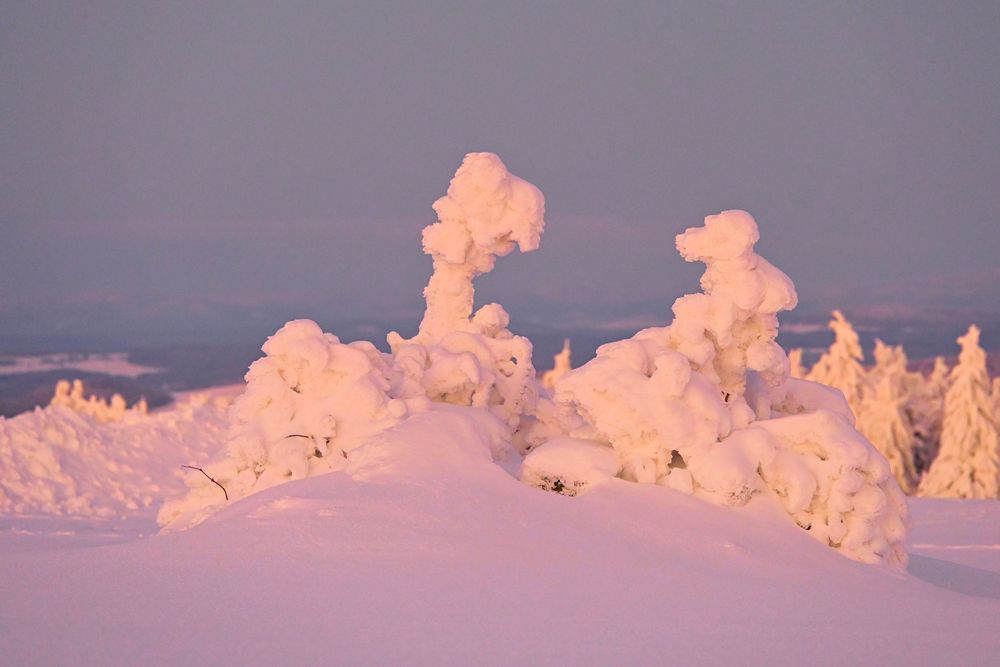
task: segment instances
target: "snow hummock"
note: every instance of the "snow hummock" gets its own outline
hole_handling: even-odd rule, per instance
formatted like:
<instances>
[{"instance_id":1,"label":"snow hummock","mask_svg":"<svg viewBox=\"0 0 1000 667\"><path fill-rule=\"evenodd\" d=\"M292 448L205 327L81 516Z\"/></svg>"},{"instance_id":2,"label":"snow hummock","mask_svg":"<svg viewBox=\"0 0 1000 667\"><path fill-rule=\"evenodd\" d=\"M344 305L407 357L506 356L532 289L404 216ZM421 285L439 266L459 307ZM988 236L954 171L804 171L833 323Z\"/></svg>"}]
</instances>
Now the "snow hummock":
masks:
<instances>
[{"instance_id":1,"label":"snow hummock","mask_svg":"<svg viewBox=\"0 0 1000 667\"><path fill-rule=\"evenodd\" d=\"M484 410L437 404L373 438L347 470L278 485L234 503L192 529L136 539L121 535L103 538L65 521L52 526L64 534L41 534L33 524L0 516L0 593L3 597L0 653L9 664L378 664L457 665L660 664L670 655L685 663L751 665L820 664L989 664L996 655L996 620L1000 610L1000 559L995 528L1000 518L998 502L916 500L910 573L863 565L839 556L790 523L776 497L760 493L735 512L665 488L610 479L573 498L523 485L490 460L495 437L505 437L505 425Z\"/></svg>"},{"instance_id":2,"label":"snow hummock","mask_svg":"<svg viewBox=\"0 0 1000 667\"><path fill-rule=\"evenodd\" d=\"M597 442L564 437L559 437L547 441L542 445L534 449L525 457L521 472L521 479L527 484L566 495L573 496L583 492L593 485L614 478L620 471L620 466L613 450Z\"/></svg>"}]
</instances>

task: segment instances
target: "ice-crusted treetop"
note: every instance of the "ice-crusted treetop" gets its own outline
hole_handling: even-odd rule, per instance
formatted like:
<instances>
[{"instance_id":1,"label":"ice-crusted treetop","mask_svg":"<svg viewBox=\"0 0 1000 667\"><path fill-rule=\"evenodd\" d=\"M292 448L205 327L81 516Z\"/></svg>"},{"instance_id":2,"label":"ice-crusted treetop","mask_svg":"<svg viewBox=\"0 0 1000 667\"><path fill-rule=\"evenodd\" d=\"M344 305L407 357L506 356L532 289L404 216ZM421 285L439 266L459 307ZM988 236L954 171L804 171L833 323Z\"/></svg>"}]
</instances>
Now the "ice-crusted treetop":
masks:
<instances>
[{"instance_id":1,"label":"ice-crusted treetop","mask_svg":"<svg viewBox=\"0 0 1000 667\"><path fill-rule=\"evenodd\" d=\"M957 370L961 366L963 370L973 369L978 372L981 369L985 369L985 353L979 343L981 333L979 328L975 325L971 325L966 333L955 340L960 345L959 364L953 374L958 374Z\"/></svg>"},{"instance_id":2,"label":"ice-crusted treetop","mask_svg":"<svg viewBox=\"0 0 1000 667\"><path fill-rule=\"evenodd\" d=\"M810 381L818 382L840 390L843 394L855 415L858 416L865 399L873 391L868 376L861 364L863 353L858 335L852 325L839 310L833 310L833 318L828 325L835 335L835 340L813 367L807 377Z\"/></svg>"},{"instance_id":3,"label":"ice-crusted treetop","mask_svg":"<svg viewBox=\"0 0 1000 667\"><path fill-rule=\"evenodd\" d=\"M517 246L523 253L537 249L544 227L544 197L538 188L509 172L499 157L492 153L468 153L452 180L446 194L432 205L440 221L425 228L423 232L423 251L433 257L434 272L424 292L427 303L427 309L420 327L421 336L434 339L447 332L468 329L474 298L473 277L493 269L496 257L507 255Z\"/></svg>"},{"instance_id":4,"label":"ice-crusted treetop","mask_svg":"<svg viewBox=\"0 0 1000 667\"><path fill-rule=\"evenodd\" d=\"M794 308L797 303L797 295L791 279L768 261L754 252L754 245L760 239L757 224L749 213L739 210L728 210L705 218L704 226L690 228L676 237L677 249L686 261L701 261L707 266L700 283L705 293L686 295L676 300L673 306L674 320L669 329L671 346L689 359L697 370L703 373L726 394L743 396L748 369L758 372L766 384L777 387L788 375L788 361L783 351L774 341L777 334L777 312Z\"/></svg>"},{"instance_id":5,"label":"ice-crusted treetop","mask_svg":"<svg viewBox=\"0 0 1000 667\"><path fill-rule=\"evenodd\" d=\"M760 237L757 224L751 214L741 210L728 210L705 218L704 226L690 228L676 237L676 246L683 258L690 262L700 261L706 264L706 270L701 279L701 286L706 294L728 297L741 309L770 314L792 309L797 305L797 295L791 279L768 261L754 252L754 246Z\"/></svg>"},{"instance_id":6,"label":"ice-crusted treetop","mask_svg":"<svg viewBox=\"0 0 1000 667\"><path fill-rule=\"evenodd\" d=\"M829 328L835 333L835 345L838 349L843 351L845 357L853 358L859 361L863 360L864 355L861 346L859 337L853 326L844 316L840 310L835 310L831 313L833 318L828 324Z\"/></svg>"}]
</instances>

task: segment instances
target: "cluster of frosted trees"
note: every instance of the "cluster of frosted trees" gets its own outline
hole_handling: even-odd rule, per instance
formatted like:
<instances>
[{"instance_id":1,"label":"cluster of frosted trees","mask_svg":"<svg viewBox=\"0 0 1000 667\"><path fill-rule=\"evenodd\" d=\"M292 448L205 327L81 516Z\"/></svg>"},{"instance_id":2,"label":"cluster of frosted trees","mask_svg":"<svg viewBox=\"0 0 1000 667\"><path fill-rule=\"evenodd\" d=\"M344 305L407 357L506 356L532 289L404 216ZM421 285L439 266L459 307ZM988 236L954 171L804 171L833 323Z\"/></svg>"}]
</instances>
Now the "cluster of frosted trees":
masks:
<instances>
[{"instance_id":1,"label":"cluster of frosted trees","mask_svg":"<svg viewBox=\"0 0 1000 667\"><path fill-rule=\"evenodd\" d=\"M144 397L129 409L123 396L115 392L108 401L95 395L85 396L84 391L84 386L81 380L77 379L71 383L66 380L61 380L57 383L54 394L50 402L51 406L63 407L93 417L99 422L121 421L129 412L140 415L145 415L148 410L147 402Z\"/></svg>"},{"instance_id":2,"label":"cluster of frosted trees","mask_svg":"<svg viewBox=\"0 0 1000 667\"><path fill-rule=\"evenodd\" d=\"M351 473L394 438L420 451L427 430L460 428L465 448L486 452L526 483L572 496L612 478L663 486L722 505L743 506L755 495L770 495L804 531L848 557L905 566L906 502L885 458L854 428L854 418L843 396L825 385L789 376L789 359L776 341L779 313L797 304L796 288L785 274L754 251L760 234L755 220L744 211L724 211L676 236L676 248L686 261L704 263L701 292L676 299L671 323L600 347L595 358L571 371L568 346L560 356L557 370L540 381L533 366L531 341L510 331L508 313L497 303L474 307L473 280L514 249L535 250L544 229L544 200L539 189L510 173L496 155L468 154L434 209L439 220L423 230L423 249L433 259L433 273L424 291L427 307L417 334L409 339L390 332L386 354L367 341L345 343L307 319L289 322L263 344L264 356L249 368L245 393L233 405L226 455L188 478L190 493L161 507L160 524L175 527L191 526L232 500L290 480L336 471Z\"/></svg>"},{"instance_id":3,"label":"cluster of frosted trees","mask_svg":"<svg viewBox=\"0 0 1000 667\"><path fill-rule=\"evenodd\" d=\"M793 350L789 355L792 375L822 383L840 390L856 416L858 428L887 459L900 486L906 493L927 496L965 498L1000 498L1000 446L997 441L1000 422L1000 377L990 384L985 353L979 344L980 331L974 324L958 341L960 352L957 364L949 370L943 358L937 358L930 375L909 371L906 353L901 346L890 346L877 339L873 353L874 363L866 369L858 334L839 311L834 311L830 326L836 336L834 342L810 370L803 368L801 350Z\"/></svg>"}]
</instances>

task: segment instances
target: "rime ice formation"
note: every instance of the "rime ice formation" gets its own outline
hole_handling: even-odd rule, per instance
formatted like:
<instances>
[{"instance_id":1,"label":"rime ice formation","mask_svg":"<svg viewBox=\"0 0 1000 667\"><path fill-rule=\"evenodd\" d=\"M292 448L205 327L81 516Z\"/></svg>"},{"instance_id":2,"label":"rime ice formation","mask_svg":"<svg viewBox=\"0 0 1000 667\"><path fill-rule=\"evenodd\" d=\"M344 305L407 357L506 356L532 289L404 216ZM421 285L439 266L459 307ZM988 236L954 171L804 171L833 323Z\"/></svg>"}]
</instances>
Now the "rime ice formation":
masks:
<instances>
[{"instance_id":1,"label":"rime ice formation","mask_svg":"<svg viewBox=\"0 0 1000 667\"><path fill-rule=\"evenodd\" d=\"M478 408L488 411L508 429L508 442L524 415L533 409L538 393L529 340L508 331L509 316L499 304L487 304L473 313L473 278L493 269L496 259L518 247L524 252L537 249L544 226L544 201L539 189L508 172L500 158L490 153L467 154L451 182L447 194L433 204L440 221L425 228L422 239L425 252L433 257L434 271L424 292L428 304L418 334L408 341L394 332L388 336L391 354L381 353L369 342L343 343L308 319L289 322L263 345L264 357L253 364L246 376L247 389L234 405L227 457L205 468L207 474L225 487L232 499L290 480L348 468L351 454L373 436L426 409L431 402ZM160 524L180 527L197 523L226 502L215 483L199 473L188 475L191 491L186 497L164 504L159 517Z\"/></svg>"},{"instance_id":2,"label":"rime ice formation","mask_svg":"<svg viewBox=\"0 0 1000 667\"><path fill-rule=\"evenodd\" d=\"M729 211L706 218L704 227L690 229L677 237L677 248L688 261L705 261L707 268L701 280L705 293L680 297L674 304L674 321L668 327L645 329L630 339L601 346L595 359L556 382L556 402L574 408L588 425L581 431L613 445L620 454L626 478L651 482L676 473L685 479L691 475L686 466L678 467L675 459L695 457L735 429L744 427L755 418L755 409L766 419L787 378L787 358L775 342L778 311L794 307L797 298L791 280L752 250L759 236L755 221L744 211ZM749 376L754 386L746 387Z\"/></svg>"},{"instance_id":3,"label":"rime ice formation","mask_svg":"<svg viewBox=\"0 0 1000 667\"><path fill-rule=\"evenodd\" d=\"M535 186L509 173L499 157L491 153L472 153L467 155L452 180L446 194L432 205L440 221L425 228L423 232L423 248L433 259L433 273L424 291L427 308L420 326L419 337L436 342L451 332L475 331L479 328L471 322L474 299L473 278L493 270L497 257L508 255L517 246L523 253L537 249L544 229L544 197Z\"/></svg>"},{"instance_id":4,"label":"rime ice formation","mask_svg":"<svg viewBox=\"0 0 1000 667\"><path fill-rule=\"evenodd\" d=\"M415 405L388 397L391 373L389 360L368 341L344 344L310 320L298 320L287 323L261 347L266 356L254 362L246 375L246 391L233 403L226 458L204 467L206 476L195 470L187 475L191 491L185 498L165 503L158 516L159 523L194 524L225 503L227 499L210 477L225 488L229 498L238 498L288 480L344 469L348 454L369 436L393 425Z\"/></svg>"},{"instance_id":5,"label":"rime ice formation","mask_svg":"<svg viewBox=\"0 0 1000 667\"><path fill-rule=\"evenodd\" d=\"M398 369L402 372L403 395L425 395L434 401L486 408L515 430L524 414L532 410L538 394L529 340L508 331L509 316L500 304L486 304L473 314L475 276L492 271L497 257L507 255L517 246L523 253L537 249L544 227L544 199L538 188L510 173L498 156L490 153L472 153L466 156L451 182L447 194L433 204L440 221L423 229L423 250L433 258L433 273L424 291L427 307L417 335L408 341L394 332L387 337Z\"/></svg>"},{"instance_id":6,"label":"rime ice formation","mask_svg":"<svg viewBox=\"0 0 1000 667\"><path fill-rule=\"evenodd\" d=\"M940 452L920 484L919 494L923 496L966 498L1000 498L1000 439L989 393L989 379L986 368L986 356L979 344L980 330L974 325L957 340L961 348L958 364L951 371L949 388L946 392Z\"/></svg>"},{"instance_id":7,"label":"rime ice formation","mask_svg":"<svg viewBox=\"0 0 1000 667\"><path fill-rule=\"evenodd\" d=\"M902 548L907 515L905 501L884 460L852 426L852 416L839 394L819 385L788 377L789 361L776 342L778 312L796 306L796 291L786 275L752 251L759 236L755 220L743 211L726 211L677 236L677 248L688 261L704 261L707 267L701 281L705 293L683 296L674 303L674 320L668 327L645 329L630 339L602 345L594 359L555 382L555 409L542 416L551 430L561 430L571 437L606 444L616 452L621 477L638 482L661 484L726 505L743 505L752 495L769 490L777 494L796 521L816 538L859 560L900 565L907 559ZM544 470L548 479L560 478L557 458L551 457ZM545 440L537 445L539 453L549 446Z\"/></svg>"},{"instance_id":8,"label":"rime ice formation","mask_svg":"<svg viewBox=\"0 0 1000 667\"><path fill-rule=\"evenodd\" d=\"M556 381L572 369L571 362L571 350L570 339L566 338L560 352L553 356L553 368L543 373L541 380L542 386L546 389L550 391L554 388Z\"/></svg>"},{"instance_id":9,"label":"rime ice formation","mask_svg":"<svg viewBox=\"0 0 1000 667\"><path fill-rule=\"evenodd\" d=\"M142 397L132 408L128 408L125 399L119 394L113 394L109 401L93 395L88 398L84 396L84 387L82 381L78 379L73 381L71 386L70 381L62 380L58 381L50 405L67 408L76 412L90 416L99 422L121 421L125 417L127 412L143 415L148 412L147 401Z\"/></svg>"},{"instance_id":10,"label":"rime ice formation","mask_svg":"<svg viewBox=\"0 0 1000 667\"><path fill-rule=\"evenodd\" d=\"M892 476L887 461L846 420L831 413L821 410L814 413L756 422L755 426L771 434L777 443L774 458L762 466L761 473L768 487L776 493L796 522L813 536L855 559L870 563L881 562L900 568L906 567L907 557L903 545L908 527L908 511L904 494Z\"/></svg>"}]
</instances>

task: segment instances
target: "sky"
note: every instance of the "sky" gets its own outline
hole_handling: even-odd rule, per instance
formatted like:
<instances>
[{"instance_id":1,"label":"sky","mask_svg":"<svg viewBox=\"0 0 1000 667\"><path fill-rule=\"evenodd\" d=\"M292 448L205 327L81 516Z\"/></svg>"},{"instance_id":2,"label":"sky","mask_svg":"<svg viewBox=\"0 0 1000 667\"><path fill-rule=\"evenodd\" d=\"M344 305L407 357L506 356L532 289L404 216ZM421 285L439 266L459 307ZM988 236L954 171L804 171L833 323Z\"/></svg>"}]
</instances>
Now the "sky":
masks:
<instances>
[{"instance_id":1,"label":"sky","mask_svg":"<svg viewBox=\"0 0 1000 667\"><path fill-rule=\"evenodd\" d=\"M912 318L930 312L1000 312L1000 39L1000 3L838 3L642 3L566 2L273 3L252 0L229 3L6 3L0 29L0 335L155 328L161 333L206 331L224 321L234 329L272 326L290 316L327 321L417 321L431 261L420 251L420 229L435 220L431 207L468 151L492 151L546 194L547 229L539 252L503 258L494 273L477 282L479 302L500 301L521 321L597 326L668 319L673 298L696 289L699 268L685 265L673 248L673 236L721 209L746 208L761 224L760 252L794 278L806 313L853 307Z\"/></svg>"}]
</instances>

